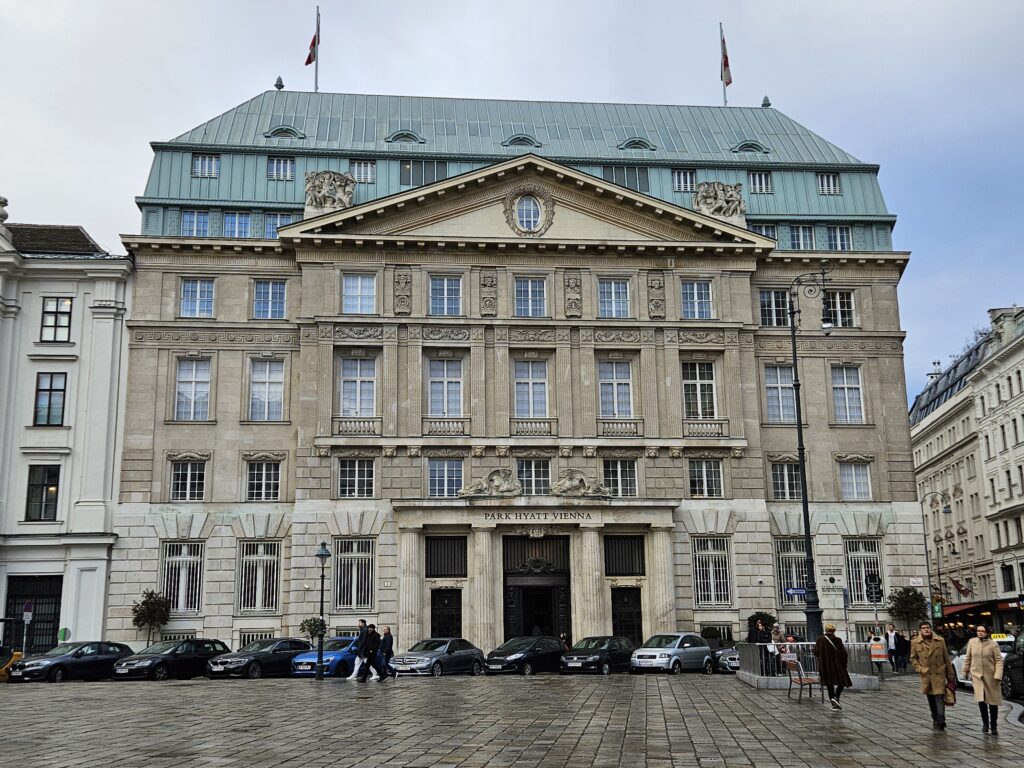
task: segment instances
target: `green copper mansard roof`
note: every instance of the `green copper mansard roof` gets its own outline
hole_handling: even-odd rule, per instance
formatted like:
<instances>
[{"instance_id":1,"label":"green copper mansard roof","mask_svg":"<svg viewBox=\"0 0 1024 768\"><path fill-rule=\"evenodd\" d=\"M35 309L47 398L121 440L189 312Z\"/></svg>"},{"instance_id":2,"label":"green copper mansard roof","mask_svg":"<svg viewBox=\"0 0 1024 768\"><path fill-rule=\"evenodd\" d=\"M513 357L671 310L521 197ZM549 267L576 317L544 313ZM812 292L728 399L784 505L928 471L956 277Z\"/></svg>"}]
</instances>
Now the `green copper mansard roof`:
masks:
<instances>
[{"instance_id":1,"label":"green copper mansard roof","mask_svg":"<svg viewBox=\"0 0 1024 768\"><path fill-rule=\"evenodd\" d=\"M385 155L389 153L460 156L514 156L527 147L536 154L554 158L641 159L649 161L721 164L866 165L774 108L720 107L494 100L318 93L270 90L168 141L153 144L251 148L328 150Z\"/></svg>"}]
</instances>

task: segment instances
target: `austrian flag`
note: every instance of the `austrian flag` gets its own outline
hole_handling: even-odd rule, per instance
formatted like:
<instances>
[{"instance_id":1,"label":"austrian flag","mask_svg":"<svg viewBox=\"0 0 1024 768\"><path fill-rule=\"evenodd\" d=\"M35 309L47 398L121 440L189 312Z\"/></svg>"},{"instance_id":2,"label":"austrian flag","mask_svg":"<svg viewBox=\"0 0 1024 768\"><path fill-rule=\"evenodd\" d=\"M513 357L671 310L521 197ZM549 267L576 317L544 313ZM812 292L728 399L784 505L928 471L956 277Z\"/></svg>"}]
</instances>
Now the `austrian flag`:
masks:
<instances>
[{"instance_id":1,"label":"austrian flag","mask_svg":"<svg viewBox=\"0 0 1024 768\"><path fill-rule=\"evenodd\" d=\"M725 86L731 85L733 81L731 74L724 32L721 36L721 80Z\"/></svg>"},{"instance_id":2,"label":"austrian flag","mask_svg":"<svg viewBox=\"0 0 1024 768\"><path fill-rule=\"evenodd\" d=\"M305 65L307 66L314 63L317 58L317 50L319 43L319 30L318 28L311 41L307 58L305 61Z\"/></svg>"}]
</instances>

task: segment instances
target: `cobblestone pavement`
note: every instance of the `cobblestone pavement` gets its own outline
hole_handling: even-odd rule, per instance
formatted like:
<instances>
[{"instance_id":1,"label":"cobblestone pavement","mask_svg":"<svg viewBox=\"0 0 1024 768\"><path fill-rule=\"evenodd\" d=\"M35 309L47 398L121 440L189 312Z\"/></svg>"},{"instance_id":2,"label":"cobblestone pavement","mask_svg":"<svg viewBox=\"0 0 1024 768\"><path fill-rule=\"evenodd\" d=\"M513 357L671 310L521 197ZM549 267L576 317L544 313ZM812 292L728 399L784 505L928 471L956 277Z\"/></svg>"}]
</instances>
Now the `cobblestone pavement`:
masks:
<instances>
[{"instance_id":1,"label":"cobblestone pavement","mask_svg":"<svg viewBox=\"0 0 1024 768\"><path fill-rule=\"evenodd\" d=\"M676 677L618 675L607 678L579 677L401 679L396 683L294 680L89 683L0 685L1 765L22 768L178 768L240 766L247 768L345 766L495 766L668 768L678 766L944 766L1024 764L1024 727L1006 722L1006 705L998 738L981 734L977 707L968 692L950 712L947 732L934 732L915 678L887 682L880 693L847 693L844 712L834 713L819 702L788 700L785 691L754 692L733 677L688 675Z\"/></svg>"}]
</instances>

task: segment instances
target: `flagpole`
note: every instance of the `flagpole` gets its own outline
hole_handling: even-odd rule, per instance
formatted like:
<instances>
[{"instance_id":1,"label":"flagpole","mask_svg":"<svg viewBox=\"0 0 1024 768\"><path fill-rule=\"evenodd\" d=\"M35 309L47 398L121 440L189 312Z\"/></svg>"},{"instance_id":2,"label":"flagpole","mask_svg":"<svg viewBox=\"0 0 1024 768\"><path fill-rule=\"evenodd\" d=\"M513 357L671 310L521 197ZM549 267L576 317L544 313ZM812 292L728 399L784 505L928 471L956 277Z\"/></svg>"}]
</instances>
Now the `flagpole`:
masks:
<instances>
[{"instance_id":1,"label":"flagpole","mask_svg":"<svg viewBox=\"0 0 1024 768\"><path fill-rule=\"evenodd\" d=\"M722 81L723 101L723 106L728 107L727 99L726 84L724 77L724 73L723 69L724 65L724 60L722 60L721 51L720 52L720 80ZM724 31L722 23L720 21L720 49L724 50Z\"/></svg>"},{"instance_id":2,"label":"flagpole","mask_svg":"<svg viewBox=\"0 0 1024 768\"><path fill-rule=\"evenodd\" d=\"M315 51L314 64L314 92L318 92L318 77L319 55L320 29L320 16L319 5L316 8L316 31L315 35L316 39L314 50Z\"/></svg>"}]
</instances>

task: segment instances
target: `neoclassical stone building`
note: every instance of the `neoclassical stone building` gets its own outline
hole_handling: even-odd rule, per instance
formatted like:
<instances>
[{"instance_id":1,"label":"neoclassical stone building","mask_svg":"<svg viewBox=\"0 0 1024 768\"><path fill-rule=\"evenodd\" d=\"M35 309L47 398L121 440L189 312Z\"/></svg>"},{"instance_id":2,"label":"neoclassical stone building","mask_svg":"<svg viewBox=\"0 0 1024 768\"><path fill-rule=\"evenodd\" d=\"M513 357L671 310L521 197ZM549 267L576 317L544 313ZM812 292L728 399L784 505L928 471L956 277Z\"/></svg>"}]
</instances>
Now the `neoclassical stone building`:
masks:
<instances>
[{"instance_id":1,"label":"neoclassical stone building","mask_svg":"<svg viewBox=\"0 0 1024 768\"><path fill-rule=\"evenodd\" d=\"M160 588L176 608L165 634L199 633L236 643L263 633L290 633L317 610L321 570L312 554L324 540L333 552L326 573L329 627L347 632L360 616L394 627L400 648L431 634L460 634L485 649L520 633L627 634L713 626L734 637L753 610L772 610L799 631L804 568L785 294L793 278L829 257L836 266L825 299L837 329L828 337L817 328L822 305L807 298L799 343L808 443L812 525L826 620L870 624L864 577L880 572L887 590L924 576L908 428L896 288L909 254L893 251L876 171L773 110L516 103L279 92L267 93L155 149L158 156L144 197L142 234L123 238L137 265L122 478L108 622L109 637L135 641L129 606L143 588Z\"/></svg>"}]
</instances>

